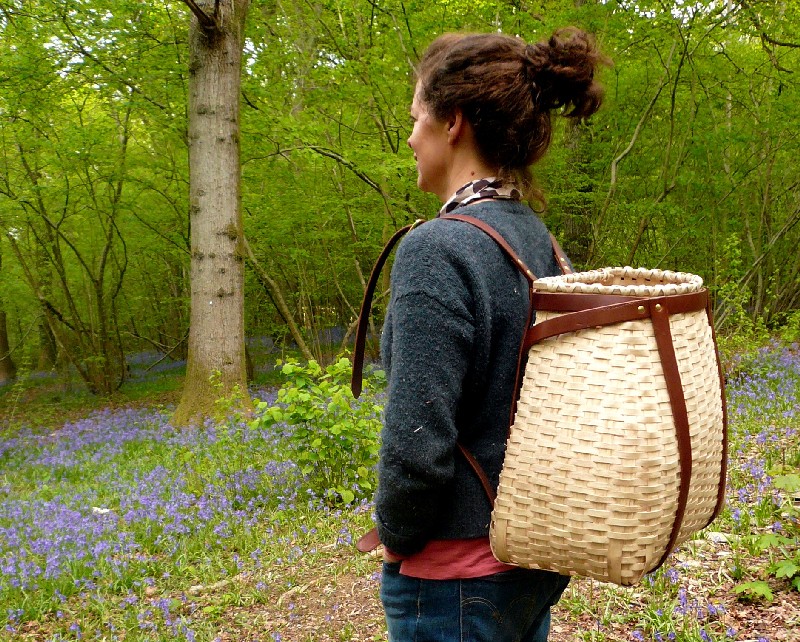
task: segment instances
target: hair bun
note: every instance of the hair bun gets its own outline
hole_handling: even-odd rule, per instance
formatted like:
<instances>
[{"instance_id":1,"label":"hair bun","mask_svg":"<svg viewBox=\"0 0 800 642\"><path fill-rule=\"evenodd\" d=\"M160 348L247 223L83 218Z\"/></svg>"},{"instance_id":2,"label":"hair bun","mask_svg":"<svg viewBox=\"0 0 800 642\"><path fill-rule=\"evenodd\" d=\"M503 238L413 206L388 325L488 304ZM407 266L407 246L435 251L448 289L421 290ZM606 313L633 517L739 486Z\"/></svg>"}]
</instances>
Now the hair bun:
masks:
<instances>
[{"instance_id":1,"label":"hair bun","mask_svg":"<svg viewBox=\"0 0 800 642\"><path fill-rule=\"evenodd\" d=\"M596 69L600 64L610 64L610 60L601 54L592 36L576 27L566 27L555 32L548 40L527 45L525 49L525 57L528 67L530 80L536 87L540 107L546 111L566 106L572 108L565 114L570 117L583 118L588 117L598 109L602 100L603 92L601 86L593 80Z\"/></svg>"}]
</instances>

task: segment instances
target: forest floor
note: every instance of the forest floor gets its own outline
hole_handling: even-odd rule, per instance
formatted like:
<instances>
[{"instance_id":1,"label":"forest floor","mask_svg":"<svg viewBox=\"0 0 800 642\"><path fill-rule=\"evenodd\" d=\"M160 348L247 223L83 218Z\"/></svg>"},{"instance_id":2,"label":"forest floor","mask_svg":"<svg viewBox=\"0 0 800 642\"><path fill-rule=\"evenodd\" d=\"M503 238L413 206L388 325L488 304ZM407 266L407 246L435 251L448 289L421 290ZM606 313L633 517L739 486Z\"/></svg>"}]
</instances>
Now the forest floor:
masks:
<instances>
[{"instance_id":1,"label":"forest floor","mask_svg":"<svg viewBox=\"0 0 800 642\"><path fill-rule=\"evenodd\" d=\"M178 640L212 642L289 642L386 640L379 598L381 564L378 555L357 555L352 541L371 525L370 505L332 506L310 497L294 463L277 459L287 434L234 423L179 430L169 427L169 407L176 401L179 378L147 391L126 394L112 400L82 400L51 386L4 392L0 405L0 640L59 642L66 640ZM775 345L739 365L729 381L730 451L727 505L718 521L683 546L661 568L630 589L575 578L554 610L550 641L800 642L800 352ZM254 393L274 405L275 390Z\"/></svg>"},{"instance_id":2,"label":"forest floor","mask_svg":"<svg viewBox=\"0 0 800 642\"><path fill-rule=\"evenodd\" d=\"M623 642L642 640L735 640L739 642L797 642L800 638L800 593L774 587L776 596L772 603L751 603L738 600L732 590L736 582L723 570L730 553L727 546L711 543L700 543L689 553L680 553L678 564L692 571L685 581L689 598L694 605L695 614L687 613L686 621L696 618L696 610L712 605L719 613L705 617L707 630L701 627L692 632L690 627L671 636L667 631L659 637L636 625L654 611L648 593L636 588L623 588L578 578L574 579L558 605L554 607L550 642L596 641ZM220 641L260 639L264 631L280 630L280 641L291 642L349 640L363 642L386 639L383 615L378 598L380 563L376 556L365 572L331 573L329 569L347 567L348 560L332 557L326 564L303 567L294 588L275 592L271 602L231 610L229 623L220 631ZM294 607L287 613L286 604Z\"/></svg>"}]
</instances>

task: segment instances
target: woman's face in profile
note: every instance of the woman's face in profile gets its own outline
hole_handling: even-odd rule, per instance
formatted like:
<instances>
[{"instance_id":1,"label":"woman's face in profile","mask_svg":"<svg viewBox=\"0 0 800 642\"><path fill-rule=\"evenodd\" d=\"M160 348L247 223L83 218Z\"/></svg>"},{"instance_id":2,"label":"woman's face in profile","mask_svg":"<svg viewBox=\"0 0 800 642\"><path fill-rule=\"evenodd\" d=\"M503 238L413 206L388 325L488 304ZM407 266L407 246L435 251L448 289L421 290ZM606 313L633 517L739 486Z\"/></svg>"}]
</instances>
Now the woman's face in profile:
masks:
<instances>
[{"instance_id":1,"label":"woman's face in profile","mask_svg":"<svg viewBox=\"0 0 800 642\"><path fill-rule=\"evenodd\" d=\"M407 142L414 153L414 158L417 164L418 176L417 185L422 191L435 193L443 203L447 199L448 181L449 151L448 136L448 124L444 121L439 121L432 116L425 105L419 98L419 86L418 84L410 110L413 124L413 130Z\"/></svg>"}]
</instances>

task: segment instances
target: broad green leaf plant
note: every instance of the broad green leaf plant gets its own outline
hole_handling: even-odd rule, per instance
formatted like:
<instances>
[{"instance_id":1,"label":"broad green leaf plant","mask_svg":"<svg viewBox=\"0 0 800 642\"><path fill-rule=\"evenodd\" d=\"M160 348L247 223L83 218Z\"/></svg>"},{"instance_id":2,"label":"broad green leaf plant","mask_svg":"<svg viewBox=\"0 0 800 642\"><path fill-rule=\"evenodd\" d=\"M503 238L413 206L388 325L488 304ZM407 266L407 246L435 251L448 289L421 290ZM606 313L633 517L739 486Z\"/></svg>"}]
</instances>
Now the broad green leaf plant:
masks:
<instances>
[{"instance_id":1,"label":"broad green leaf plant","mask_svg":"<svg viewBox=\"0 0 800 642\"><path fill-rule=\"evenodd\" d=\"M314 360L304 363L294 360L282 362L281 372L287 379L279 391L275 405L259 402L256 407L258 417L252 423L253 428L286 426L286 451L281 454L296 464L304 475L307 490L333 504L341 503L348 504L370 497L376 483L375 468L378 460L382 405L375 393L381 390L384 379L383 371L375 371L365 379L364 393L357 401L353 398L349 385L352 368L349 358L341 358L324 368Z\"/></svg>"}]
</instances>

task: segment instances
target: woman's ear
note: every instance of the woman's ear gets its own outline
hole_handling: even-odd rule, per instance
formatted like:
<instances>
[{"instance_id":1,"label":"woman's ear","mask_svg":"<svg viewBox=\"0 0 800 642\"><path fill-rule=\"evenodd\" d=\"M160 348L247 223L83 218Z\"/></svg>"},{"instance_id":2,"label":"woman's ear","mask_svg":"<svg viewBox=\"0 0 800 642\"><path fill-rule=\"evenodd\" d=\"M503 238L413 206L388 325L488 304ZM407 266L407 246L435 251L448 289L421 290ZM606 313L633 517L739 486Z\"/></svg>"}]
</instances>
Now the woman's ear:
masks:
<instances>
[{"instance_id":1,"label":"woman's ear","mask_svg":"<svg viewBox=\"0 0 800 642\"><path fill-rule=\"evenodd\" d=\"M452 144L458 142L462 135L466 121L463 114L462 110L457 107L448 119L448 141Z\"/></svg>"}]
</instances>

